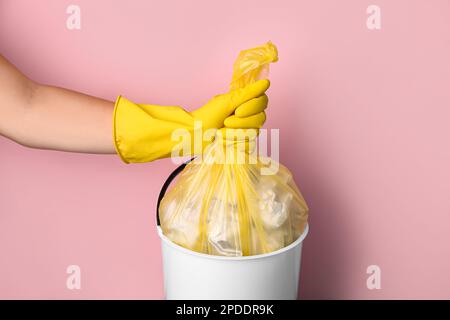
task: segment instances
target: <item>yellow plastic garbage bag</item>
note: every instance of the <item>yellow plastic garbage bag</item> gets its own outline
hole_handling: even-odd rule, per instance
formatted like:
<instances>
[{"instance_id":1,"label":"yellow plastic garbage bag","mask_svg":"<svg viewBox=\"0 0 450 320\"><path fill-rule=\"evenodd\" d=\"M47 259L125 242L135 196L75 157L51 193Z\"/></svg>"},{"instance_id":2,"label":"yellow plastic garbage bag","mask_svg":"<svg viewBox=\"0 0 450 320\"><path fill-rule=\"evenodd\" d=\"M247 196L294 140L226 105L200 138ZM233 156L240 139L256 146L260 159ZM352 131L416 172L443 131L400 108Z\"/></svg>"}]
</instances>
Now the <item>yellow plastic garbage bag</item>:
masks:
<instances>
[{"instance_id":1,"label":"yellow plastic garbage bag","mask_svg":"<svg viewBox=\"0 0 450 320\"><path fill-rule=\"evenodd\" d=\"M159 214L162 231L172 242L200 253L225 256L244 256L268 253L283 248L296 240L303 232L307 222L308 208L288 169L280 164L273 165L274 160L263 157L256 154L256 133L248 133L244 130L234 137L231 128L218 131L215 140L205 152L202 158L190 162L180 174L174 186L162 199L159 209ZM270 42L265 45L241 52L235 63L230 90L240 88L268 75L269 64L278 60L277 48ZM268 162L271 168L278 170L268 170Z\"/></svg>"}]
</instances>

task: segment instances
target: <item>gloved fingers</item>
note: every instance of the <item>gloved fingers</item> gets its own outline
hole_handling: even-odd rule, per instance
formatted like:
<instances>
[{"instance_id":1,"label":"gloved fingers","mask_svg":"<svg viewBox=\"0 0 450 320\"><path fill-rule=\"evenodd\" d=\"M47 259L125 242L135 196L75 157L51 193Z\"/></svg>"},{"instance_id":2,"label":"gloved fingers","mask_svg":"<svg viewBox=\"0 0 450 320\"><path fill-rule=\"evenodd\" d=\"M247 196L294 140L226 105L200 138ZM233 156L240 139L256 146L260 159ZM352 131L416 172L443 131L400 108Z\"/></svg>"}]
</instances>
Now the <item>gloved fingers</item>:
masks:
<instances>
[{"instance_id":1,"label":"gloved fingers","mask_svg":"<svg viewBox=\"0 0 450 320\"><path fill-rule=\"evenodd\" d=\"M270 85L270 81L267 79L262 79L251 84L243 88L234 90L229 93L231 101L230 107L233 111L242 104L252 99L263 95Z\"/></svg>"},{"instance_id":2,"label":"gloved fingers","mask_svg":"<svg viewBox=\"0 0 450 320\"><path fill-rule=\"evenodd\" d=\"M252 128L258 128L258 129L262 127L266 119L266 117L265 112L261 112L254 115L247 117L242 118L235 115L230 116L224 120L224 127L237 129L241 128L243 129Z\"/></svg>"},{"instance_id":3,"label":"gloved fingers","mask_svg":"<svg viewBox=\"0 0 450 320\"><path fill-rule=\"evenodd\" d=\"M249 128L245 129L241 128L237 129L233 128L228 128L224 127L220 129L219 129L217 133L217 137L220 133L220 137L221 137L226 140L233 141L245 139L250 139L254 136L256 138L259 134L260 129L253 128Z\"/></svg>"},{"instance_id":4,"label":"gloved fingers","mask_svg":"<svg viewBox=\"0 0 450 320\"><path fill-rule=\"evenodd\" d=\"M264 95L254 98L244 103L238 107L235 111L235 115L240 118L243 118L258 114L266 109L268 104L268 98L266 94L262 94Z\"/></svg>"}]
</instances>

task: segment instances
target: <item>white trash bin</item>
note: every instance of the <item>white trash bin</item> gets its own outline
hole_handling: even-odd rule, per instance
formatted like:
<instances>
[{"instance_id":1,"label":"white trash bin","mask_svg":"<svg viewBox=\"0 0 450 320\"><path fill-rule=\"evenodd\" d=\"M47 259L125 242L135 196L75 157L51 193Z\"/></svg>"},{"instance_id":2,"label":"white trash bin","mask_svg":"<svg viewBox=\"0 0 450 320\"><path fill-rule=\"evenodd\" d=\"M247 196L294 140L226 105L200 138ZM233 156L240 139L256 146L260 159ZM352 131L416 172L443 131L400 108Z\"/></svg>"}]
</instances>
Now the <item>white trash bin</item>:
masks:
<instances>
[{"instance_id":1,"label":"white trash bin","mask_svg":"<svg viewBox=\"0 0 450 320\"><path fill-rule=\"evenodd\" d=\"M161 228L157 227L159 235L162 241L162 249L165 295L167 299L203 299L244 300L277 299L290 300L297 299L300 270L302 243L308 232L308 225L306 225L304 232L297 240L288 246L276 251L266 254L241 257L230 257L209 255L195 252L175 244L163 234Z\"/></svg>"},{"instance_id":2,"label":"white trash bin","mask_svg":"<svg viewBox=\"0 0 450 320\"><path fill-rule=\"evenodd\" d=\"M293 243L279 250L270 253L250 256L238 257L215 256L196 252L177 245L164 235L160 226L159 216L158 212L160 203L170 183L184 168L186 164L183 164L172 173L164 185L159 196L157 207L157 230L162 242L162 251L165 295L166 299L173 300L205 299L224 300L290 300L297 299L300 271L302 245L309 229L307 224L301 236Z\"/></svg>"}]
</instances>

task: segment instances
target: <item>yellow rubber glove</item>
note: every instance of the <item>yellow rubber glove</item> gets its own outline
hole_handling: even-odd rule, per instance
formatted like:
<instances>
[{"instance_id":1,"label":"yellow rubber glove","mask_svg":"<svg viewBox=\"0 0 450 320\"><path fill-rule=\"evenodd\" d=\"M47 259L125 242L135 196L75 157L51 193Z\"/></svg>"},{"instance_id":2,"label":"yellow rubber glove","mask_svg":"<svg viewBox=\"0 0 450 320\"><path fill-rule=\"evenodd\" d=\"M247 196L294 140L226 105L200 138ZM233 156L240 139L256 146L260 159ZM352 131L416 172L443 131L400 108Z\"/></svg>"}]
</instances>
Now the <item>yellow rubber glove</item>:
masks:
<instances>
[{"instance_id":1,"label":"yellow rubber glove","mask_svg":"<svg viewBox=\"0 0 450 320\"><path fill-rule=\"evenodd\" d=\"M233 90L228 93L216 96L203 106L189 113L179 106L164 106L140 104L136 104L121 96L117 98L114 111L114 141L117 152L123 161L127 163L147 162L166 157L170 157L173 147L179 143L171 138L173 131L177 129L186 129L193 135L195 121L201 121L203 130L214 128L220 129L225 126L231 128L260 128L266 119L264 111L267 106L268 100L265 92L271 84L265 78L240 89Z\"/></svg>"},{"instance_id":2,"label":"yellow rubber glove","mask_svg":"<svg viewBox=\"0 0 450 320\"><path fill-rule=\"evenodd\" d=\"M268 98L265 94L261 96L253 99L240 106L236 109L234 114L226 118L224 122L225 127L230 128L240 128L244 129L249 128L253 128L260 129L266 120L266 116L264 111L267 106L268 102Z\"/></svg>"}]
</instances>

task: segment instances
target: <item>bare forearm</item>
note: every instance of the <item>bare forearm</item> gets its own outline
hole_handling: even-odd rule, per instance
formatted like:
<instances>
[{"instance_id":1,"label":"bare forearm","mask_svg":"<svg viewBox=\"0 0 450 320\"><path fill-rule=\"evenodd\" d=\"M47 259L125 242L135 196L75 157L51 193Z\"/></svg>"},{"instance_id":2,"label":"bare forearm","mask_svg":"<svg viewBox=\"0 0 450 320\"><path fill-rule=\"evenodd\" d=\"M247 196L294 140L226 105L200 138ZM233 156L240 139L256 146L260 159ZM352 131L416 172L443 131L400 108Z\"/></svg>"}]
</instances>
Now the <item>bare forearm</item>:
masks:
<instances>
[{"instance_id":1,"label":"bare forearm","mask_svg":"<svg viewBox=\"0 0 450 320\"><path fill-rule=\"evenodd\" d=\"M24 123L21 135L25 144L33 147L69 151L95 153L115 153L112 136L112 121L113 103L111 102L65 89L46 86L38 86L35 90L30 105L23 118Z\"/></svg>"},{"instance_id":2,"label":"bare forearm","mask_svg":"<svg viewBox=\"0 0 450 320\"><path fill-rule=\"evenodd\" d=\"M36 84L24 76L15 68L0 56L0 133L21 144L29 147L79 152L96 153L115 153L112 137L112 123L113 103L108 101L76 92L60 88Z\"/></svg>"}]
</instances>

